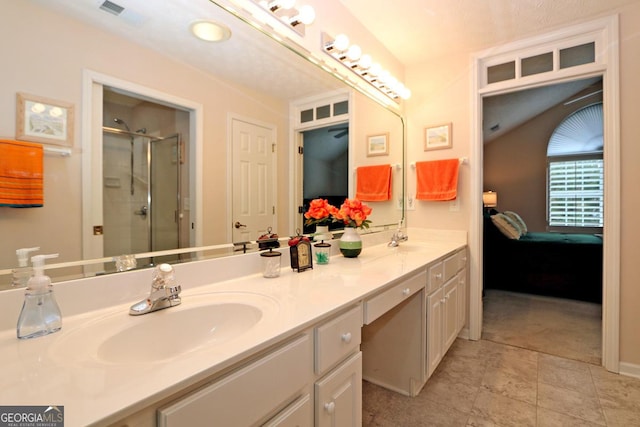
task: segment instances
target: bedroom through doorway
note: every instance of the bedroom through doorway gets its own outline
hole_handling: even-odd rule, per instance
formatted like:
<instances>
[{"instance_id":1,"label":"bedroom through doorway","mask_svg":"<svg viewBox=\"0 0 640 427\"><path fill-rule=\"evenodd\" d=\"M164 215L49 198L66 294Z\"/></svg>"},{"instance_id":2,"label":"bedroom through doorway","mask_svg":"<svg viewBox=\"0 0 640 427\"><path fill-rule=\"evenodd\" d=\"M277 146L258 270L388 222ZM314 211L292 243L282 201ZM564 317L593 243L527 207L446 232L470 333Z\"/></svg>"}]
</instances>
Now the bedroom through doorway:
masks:
<instances>
[{"instance_id":1,"label":"bedroom through doorway","mask_svg":"<svg viewBox=\"0 0 640 427\"><path fill-rule=\"evenodd\" d=\"M598 365L602 364L602 257L604 169L602 119L603 86L601 77L593 77L483 98L483 192L493 192L483 207L483 318L482 339L490 340ZM558 220L558 211L563 211L565 220ZM556 149L560 148L561 152L550 150L550 140ZM581 182L582 188L571 188ZM559 181L564 187L558 192Z\"/></svg>"}]
</instances>

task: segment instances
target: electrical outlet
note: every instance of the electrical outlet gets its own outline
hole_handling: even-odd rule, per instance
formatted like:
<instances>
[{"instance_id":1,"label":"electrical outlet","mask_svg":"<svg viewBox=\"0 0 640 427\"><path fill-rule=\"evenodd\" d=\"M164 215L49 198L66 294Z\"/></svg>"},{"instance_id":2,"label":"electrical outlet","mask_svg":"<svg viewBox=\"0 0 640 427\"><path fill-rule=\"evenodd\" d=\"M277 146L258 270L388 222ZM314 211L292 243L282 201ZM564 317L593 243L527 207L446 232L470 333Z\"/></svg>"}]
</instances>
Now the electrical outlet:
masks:
<instances>
[{"instance_id":1,"label":"electrical outlet","mask_svg":"<svg viewBox=\"0 0 640 427\"><path fill-rule=\"evenodd\" d=\"M450 211L455 212L459 211L460 210L460 206L459 199L456 198L450 202L449 209Z\"/></svg>"},{"instance_id":2,"label":"electrical outlet","mask_svg":"<svg viewBox=\"0 0 640 427\"><path fill-rule=\"evenodd\" d=\"M401 197L397 199L397 210L402 210L403 208L403 198Z\"/></svg>"},{"instance_id":3,"label":"electrical outlet","mask_svg":"<svg viewBox=\"0 0 640 427\"><path fill-rule=\"evenodd\" d=\"M409 196L407 197L406 210L411 210L411 211L415 210L415 197L413 196Z\"/></svg>"}]
</instances>

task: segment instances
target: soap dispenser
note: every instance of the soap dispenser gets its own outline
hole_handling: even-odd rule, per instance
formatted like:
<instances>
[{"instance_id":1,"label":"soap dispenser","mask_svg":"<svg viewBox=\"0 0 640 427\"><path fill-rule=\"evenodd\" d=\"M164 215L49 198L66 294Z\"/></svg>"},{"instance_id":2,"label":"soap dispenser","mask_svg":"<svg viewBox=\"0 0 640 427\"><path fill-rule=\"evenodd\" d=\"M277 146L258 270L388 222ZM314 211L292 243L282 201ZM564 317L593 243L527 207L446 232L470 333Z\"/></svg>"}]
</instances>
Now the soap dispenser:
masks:
<instances>
[{"instance_id":1,"label":"soap dispenser","mask_svg":"<svg viewBox=\"0 0 640 427\"><path fill-rule=\"evenodd\" d=\"M12 270L12 287L27 287L28 282L32 275L32 268L28 265L29 259L29 254L40 249L40 247L35 247L31 248L25 248L17 249L16 253L18 260L18 267Z\"/></svg>"},{"instance_id":2,"label":"soap dispenser","mask_svg":"<svg viewBox=\"0 0 640 427\"><path fill-rule=\"evenodd\" d=\"M62 326L61 313L54 296L50 278L44 275L44 267L45 259L58 257L58 253L49 255L36 255L31 258L35 275L29 279L25 295L24 303L18 319L17 328L17 337L20 339L26 339L38 337L50 334L59 331Z\"/></svg>"}]
</instances>

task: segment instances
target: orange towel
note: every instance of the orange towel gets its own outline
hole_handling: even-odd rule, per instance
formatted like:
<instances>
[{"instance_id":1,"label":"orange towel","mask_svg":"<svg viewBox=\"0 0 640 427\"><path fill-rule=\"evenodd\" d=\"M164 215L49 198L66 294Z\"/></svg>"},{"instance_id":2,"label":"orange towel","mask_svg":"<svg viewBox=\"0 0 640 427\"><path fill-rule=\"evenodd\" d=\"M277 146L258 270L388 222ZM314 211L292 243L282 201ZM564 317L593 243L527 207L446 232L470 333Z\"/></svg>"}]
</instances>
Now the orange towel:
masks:
<instances>
[{"instance_id":1,"label":"orange towel","mask_svg":"<svg viewBox=\"0 0 640 427\"><path fill-rule=\"evenodd\" d=\"M43 148L41 144L7 140L0 140L0 206L11 207L43 207Z\"/></svg>"},{"instance_id":2,"label":"orange towel","mask_svg":"<svg viewBox=\"0 0 640 427\"><path fill-rule=\"evenodd\" d=\"M387 164L386 165L366 166L357 168L356 188L356 198L362 201L386 201L391 199L391 165Z\"/></svg>"},{"instance_id":3,"label":"orange towel","mask_svg":"<svg viewBox=\"0 0 640 427\"><path fill-rule=\"evenodd\" d=\"M457 190L459 163L459 159L449 159L447 160L429 161L416 163L416 170L417 188L416 199L421 200L442 201L455 200L457 196Z\"/></svg>"}]
</instances>

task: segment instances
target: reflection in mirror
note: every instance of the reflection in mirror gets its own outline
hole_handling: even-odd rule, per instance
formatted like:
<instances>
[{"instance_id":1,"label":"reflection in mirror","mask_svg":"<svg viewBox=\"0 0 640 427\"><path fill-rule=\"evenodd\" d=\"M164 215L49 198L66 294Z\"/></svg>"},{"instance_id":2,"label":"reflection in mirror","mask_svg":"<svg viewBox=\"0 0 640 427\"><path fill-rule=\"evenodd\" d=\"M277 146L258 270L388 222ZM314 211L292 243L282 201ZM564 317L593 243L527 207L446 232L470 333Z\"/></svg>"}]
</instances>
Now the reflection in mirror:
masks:
<instances>
[{"instance_id":1,"label":"reflection in mirror","mask_svg":"<svg viewBox=\"0 0 640 427\"><path fill-rule=\"evenodd\" d=\"M231 170L231 118L249 120L273 129L273 203L270 225L282 237L292 234L302 222L296 208L303 204L302 171L291 165L298 142L293 136L315 127L298 123L291 106L301 107L327 95L346 94L349 104L347 118L337 119L349 126L348 192L354 195L356 166L381 163L402 164L404 128L398 115L350 88L330 74L208 1L178 2L138 2L119 17L103 11L95 1L29 0L5 4L0 19L5 38L17 41L0 46L1 53L21 68L4 76L0 86L0 105L5 112L15 112L16 92L23 92L72 103L77 111L70 157L44 155L44 207L26 209L0 208L0 229L5 243L0 249L0 286L10 287L10 269L17 267L16 248L41 246L41 253L60 253L58 261L67 267L47 270L55 281L85 275L84 252L99 260L92 274L117 271L111 256L182 247L168 252L178 261L187 261L199 256L218 256L236 253L231 243L233 226ZM149 167L148 154L157 159L165 158L160 179L166 179L155 201L163 194L173 197L173 206L161 212L173 221L176 216L183 218L171 245L149 246L149 240L161 241L165 236L153 236L146 224L151 214L142 199L148 195L149 176L138 173ZM179 129L163 129L167 116L157 115L143 121L123 113L120 96L142 95L125 89L134 87L143 87L142 101L172 113ZM187 30L191 22L204 17L226 24L232 33L229 41L208 44L196 39ZM374 226L396 223L403 216L395 201L372 202ZM390 153L387 157L367 157L366 135L389 133ZM17 132L13 113L0 116L0 137L13 140ZM124 89L86 82L89 71L123 83ZM180 164L183 173L175 171L182 195L178 202L167 175ZM402 198L402 177L400 172L393 175L393 198ZM133 189L134 196L119 206L110 202ZM109 157L116 157L117 171L104 166ZM124 225L137 222L146 226L135 232ZM194 253L191 247L215 246L211 250ZM104 146L112 146L113 153L95 154ZM147 254L142 255L141 265L156 261ZM103 131L102 125L129 133ZM100 171L100 178L92 182L93 171ZM190 108L177 108L184 99ZM126 246L116 247L114 241L124 241ZM168 153L152 153L155 148ZM104 206L96 209L97 200Z\"/></svg>"}]
</instances>

